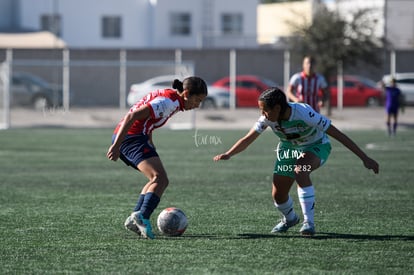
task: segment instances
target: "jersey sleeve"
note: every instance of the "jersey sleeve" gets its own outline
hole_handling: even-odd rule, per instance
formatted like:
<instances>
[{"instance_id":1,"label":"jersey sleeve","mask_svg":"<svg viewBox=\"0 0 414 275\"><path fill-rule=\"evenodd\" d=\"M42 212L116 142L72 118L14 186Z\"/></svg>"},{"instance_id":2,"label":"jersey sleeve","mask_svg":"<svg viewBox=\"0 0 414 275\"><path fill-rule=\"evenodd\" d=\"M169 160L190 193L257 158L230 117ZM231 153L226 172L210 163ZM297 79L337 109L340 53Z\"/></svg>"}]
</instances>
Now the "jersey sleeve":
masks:
<instances>
[{"instance_id":1,"label":"jersey sleeve","mask_svg":"<svg viewBox=\"0 0 414 275\"><path fill-rule=\"evenodd\" d=\"M322 89L324 89L328 87L327 81L326 80L324 76L323 75L319 75L320 87Z\"/></svg>"},{"instance_id":2,"label":"jersey sleeve","mask_svg":"<svg viewBox=\"0 0 414 275\"><path fill-rule=\"evenodd\" d=\"M301 103L297 105L297 110L301 120L302 120L308 125L316 128L324 132L328 129L331 124L331 120L330 119L314 110L310 105Z\"/></svg>"},{"instance_id":3,"label":"jersey sleeve","mask_svg":"<svg viewBox=\"0 0 414 275\"><path fill-rule=\"evenodd\" d=\"M266 118L263 116L261 116L254 125L253 127L256 132L260 134L264 132L264 131L268 126L268 124L266 122Z\"/></svg>"},{"instance_id":4,"label":"jersey sleeve","mask_svg":"<svg viewBox=\"0 0 414 275\"><path fill-rule=\"evenodd\" d=\"M289 85L293 87L297 87L299 82L300 76L301 75L297 73L295 74L291 77L289 81Z\"/></svg>"},{"instance_id":5,"label":"jersey sleeve","mask_svg":"<svg viewBox=\"0 0 414 275\"><path fill-rule=\"evenodd\" d=\"M159 119L161 118L170 116L176 109L176 107L174 103L171 99L164 97L158 97L147 103L147 106L150 108L151 112L151 117L154 119Z\"/></svg>"}]
</instances>

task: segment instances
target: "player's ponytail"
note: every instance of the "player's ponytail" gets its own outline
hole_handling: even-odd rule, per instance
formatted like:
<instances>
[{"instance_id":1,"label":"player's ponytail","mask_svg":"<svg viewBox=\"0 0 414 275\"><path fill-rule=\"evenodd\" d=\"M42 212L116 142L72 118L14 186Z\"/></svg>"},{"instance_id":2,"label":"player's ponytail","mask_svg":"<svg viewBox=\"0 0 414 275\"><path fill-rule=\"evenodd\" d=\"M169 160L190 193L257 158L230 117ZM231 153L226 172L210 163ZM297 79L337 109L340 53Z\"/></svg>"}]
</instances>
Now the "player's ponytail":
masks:
<instances>
[{"instance_id":1,"label":"player's ponytail","mask_svg":"<svg viewBox=\"0 0 414 275\"><path fill-rule=\"evenodd\" d=\"M173 83L172 84L172 88L173 88L179 91L179 92L183 92L184 88L183 87L183 82L182 82L178 79L174 79Z\"/></svg>"}]
</instances>

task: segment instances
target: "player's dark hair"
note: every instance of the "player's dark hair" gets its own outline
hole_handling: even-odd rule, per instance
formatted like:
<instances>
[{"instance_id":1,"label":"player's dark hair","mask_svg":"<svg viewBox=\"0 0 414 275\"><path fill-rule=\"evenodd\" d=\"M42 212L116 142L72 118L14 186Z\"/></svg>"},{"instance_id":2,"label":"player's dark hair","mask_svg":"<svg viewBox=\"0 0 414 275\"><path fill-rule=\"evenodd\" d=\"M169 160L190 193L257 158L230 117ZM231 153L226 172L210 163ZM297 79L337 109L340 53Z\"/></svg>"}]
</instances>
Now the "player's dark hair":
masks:
<instances>
[{"instance_id":1,"label":"player's dark hair","mask_svg":"<svg viewBox=\"0 0 414 275\"><path fill-rule=\"evenodd\" d=\"M183 92L183 84L180 80L176 79L175 78L172 84L172 88L173 88L179 91L179 92Z\"/></svg>"},{"instance_id":2,"label":"player's dark hair","mask_svg":"<svg viewBox=\"0 0 414 275\"><path fill-rule=\"evenodd\" d=\"M199 77L193 76L184 79L183 82L177 79L173 80L172 87L180 92L183 92L184 90L188 90L190 96L195 95L207 95L208 93L207 86L204 80Z\"/></svg>"},{"instance_id":3,"label":"player's dark hair","mask_svg":"<svg viewBox=\"0 0 414 275\"><path fill-rule=\"evenodd\" d=\"M281 106L280 107L279 119L278 123L280 126L281 118L286 111L289 105L288 104L286 96L284 92L280 89L276 87L272 87L264 91L260 96L258 100L263 102L268 108L272 109L277 105Z\"/></svg>"}]
</instances>

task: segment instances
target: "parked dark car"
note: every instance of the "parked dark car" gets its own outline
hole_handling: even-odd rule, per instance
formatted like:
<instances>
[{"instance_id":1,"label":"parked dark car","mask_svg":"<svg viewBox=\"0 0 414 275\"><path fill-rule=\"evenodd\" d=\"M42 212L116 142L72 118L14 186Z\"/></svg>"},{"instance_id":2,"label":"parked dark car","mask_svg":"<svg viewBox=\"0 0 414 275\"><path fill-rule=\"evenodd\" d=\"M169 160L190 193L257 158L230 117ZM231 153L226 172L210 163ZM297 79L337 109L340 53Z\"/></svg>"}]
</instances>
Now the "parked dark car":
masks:
<instances>
[{"instance_id":1,"label":"parked dark car","mask_svg":"<svg viewBox=\"0 0 414 275\"><path fill-rule=\"evenodd\" d=\"M30 73L20 72L13 73L11 78L10 95L11 106L24 106L31 107L37 109L41 109L53 107L57 107L62 105L62 87L47 82L43 79Z\"/></svg>"}]
</instances>

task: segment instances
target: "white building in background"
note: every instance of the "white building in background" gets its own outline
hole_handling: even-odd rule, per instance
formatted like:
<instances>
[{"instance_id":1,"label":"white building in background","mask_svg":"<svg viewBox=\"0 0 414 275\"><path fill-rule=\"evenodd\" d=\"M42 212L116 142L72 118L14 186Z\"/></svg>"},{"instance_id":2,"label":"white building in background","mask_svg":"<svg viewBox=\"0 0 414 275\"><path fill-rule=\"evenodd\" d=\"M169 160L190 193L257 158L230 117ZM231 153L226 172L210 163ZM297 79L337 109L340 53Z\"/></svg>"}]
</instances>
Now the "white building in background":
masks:
<instances>
[{"instance_id":1,"label":"white building in background","mask_svg":"<svg viewBox=\"0 0 414 275\"><path fill-rule=\"evenodd\" d=\"M0 32L50 31L66 42L69 48L237 48L256 48L263 44L284 45L283 41L293 34L288 22L292 20L304 22L311 21L313 11L318 3L324 3L329 9L336 10L346 18L358 9L369 8L373 11L369 14L376 22L374 33L379 38L386 36L388 41L392 42L395 49L414 49L414 0L309 0L270 4L260 4L260 0L0 0Z\"/></svg>"},{"instance_id":2,"label":"white building in background","mask_svg":"<svg viewBox=\"0 0 414 275\"><path fill-rule=\"evenodd\" d=\"M69 47L82 48L173 48L177 47L184 48L257 47L257 7L260 0L147 0L0 0L0 31L15 31L30 30L35 31L48 30L64 40Z\"/></svg>"}]
</instances>

